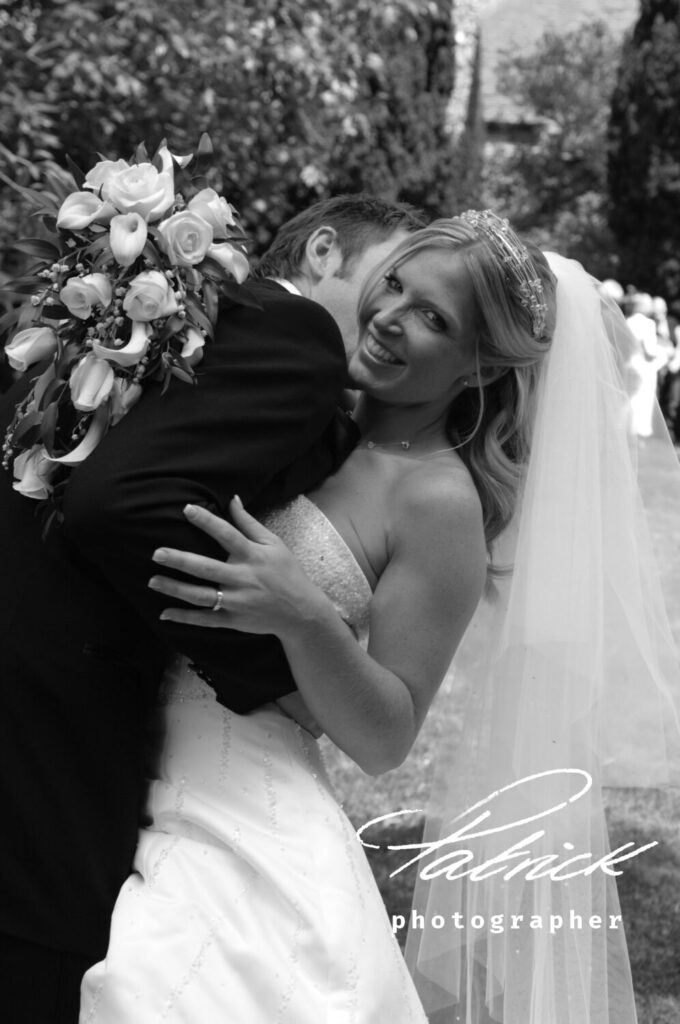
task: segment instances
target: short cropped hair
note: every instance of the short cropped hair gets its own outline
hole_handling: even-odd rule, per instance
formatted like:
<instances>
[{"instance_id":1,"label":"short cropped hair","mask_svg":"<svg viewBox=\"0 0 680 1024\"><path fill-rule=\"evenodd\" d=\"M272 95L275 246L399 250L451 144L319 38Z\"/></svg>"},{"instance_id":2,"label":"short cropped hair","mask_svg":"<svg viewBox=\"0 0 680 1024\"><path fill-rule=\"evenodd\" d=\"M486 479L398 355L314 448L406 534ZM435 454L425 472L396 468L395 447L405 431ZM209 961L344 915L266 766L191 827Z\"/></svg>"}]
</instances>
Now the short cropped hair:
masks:
<instances>
[{"instance_id":1,"label":"short cropped hair","mask_svg":"<svg viewBox=\"0 0 680 1024\"><path fill-rule=\"evenodd\" d=\"M314 231L323 226L333 227L337 234L337 242L343 258L339 276L344 276L350 272L353 261L362 255L368 246L382 243L398 230L414 231L422 228L428 223L419 210L408 204L393 203L363 193L338 196L320 201L298 214L280 228L270 247L260 259L254 271L254 276L290 279L298 274L304 257L307 240Z\"/></svg>"}]
</instances>

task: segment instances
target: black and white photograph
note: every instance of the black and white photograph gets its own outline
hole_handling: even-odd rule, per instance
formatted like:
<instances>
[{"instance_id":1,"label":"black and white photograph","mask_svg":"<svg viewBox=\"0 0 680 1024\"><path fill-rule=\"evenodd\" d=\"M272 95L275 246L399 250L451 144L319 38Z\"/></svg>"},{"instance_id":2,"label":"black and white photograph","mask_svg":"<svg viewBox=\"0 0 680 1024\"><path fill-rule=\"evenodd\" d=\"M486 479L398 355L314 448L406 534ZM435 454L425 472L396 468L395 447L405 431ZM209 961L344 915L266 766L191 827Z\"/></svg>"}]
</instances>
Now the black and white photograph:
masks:
<instances>
[{"instance_id":1,"label":"black and white photograph","mask_svg":"<svg viewBox=\"0 0 680 1024\"><path fill-rule=\"evenodd\" d=\"M680 1024L680 0L0 0L0 807L0 1017L13 1024Z\"/></svg>"}]
</instances>

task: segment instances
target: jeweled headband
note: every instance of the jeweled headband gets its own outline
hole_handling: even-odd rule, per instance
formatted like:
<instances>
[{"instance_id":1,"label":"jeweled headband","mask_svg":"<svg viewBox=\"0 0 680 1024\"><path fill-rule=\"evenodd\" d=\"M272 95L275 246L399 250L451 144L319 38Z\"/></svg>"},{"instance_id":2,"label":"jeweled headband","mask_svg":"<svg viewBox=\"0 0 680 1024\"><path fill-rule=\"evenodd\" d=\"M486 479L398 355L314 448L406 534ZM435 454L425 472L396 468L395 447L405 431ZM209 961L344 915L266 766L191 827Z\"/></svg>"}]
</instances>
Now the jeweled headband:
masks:
<instances>
[{"instance_id":1,"label":"jeweled headband","mask_svg":"<svg viewBox=\"0 0 680 1024\"><path fill-rule=\"evenodd\" d=\"M459 215L460 219L480 232L492 247L505 266L507 276L517 295L519 301L530 313L532 324L532 333L535 338L541 338L545 331L547 312L543 287L534 263L528 251L513 231L508 221L498 216L490 210L477 211L469 210Z\"/></svg>"}]
</instances>

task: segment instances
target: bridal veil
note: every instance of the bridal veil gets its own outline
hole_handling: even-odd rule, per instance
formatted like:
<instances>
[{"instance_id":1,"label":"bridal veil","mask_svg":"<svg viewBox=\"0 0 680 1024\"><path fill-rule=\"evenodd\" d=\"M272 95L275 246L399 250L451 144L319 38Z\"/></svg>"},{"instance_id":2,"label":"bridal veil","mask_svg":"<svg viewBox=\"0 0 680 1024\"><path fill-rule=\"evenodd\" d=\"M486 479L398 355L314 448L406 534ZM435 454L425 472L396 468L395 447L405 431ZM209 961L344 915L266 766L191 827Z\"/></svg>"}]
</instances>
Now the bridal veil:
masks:
<instances>
[{"instance_id":1,"label":"bridal veil","mask_svg":"<svg viewBox=\"0 0 680 1024\"><path fill-rule=\"evenodd\" d=\"M631 427L628 382L631 339L622 315L578 263L549 253L550 266L557 278L557 326L539 383L531 455L514 520L494 547L494 564L512 566L512 571L492 581L454 659L454 684L468 695L462 736L443 741L438 757L423 849L414 853L418 872L406 954L431 1024L636 1024L635 1005L616 881L628 857L646 854L632 843L610 852L601 791L606 786L660 787L680 784L680 674L649 525L658 511L653 482L662 471L677 515L680 508L680 469L659 413L655 436L638 448Z\"/></svg>"}]
</instances>

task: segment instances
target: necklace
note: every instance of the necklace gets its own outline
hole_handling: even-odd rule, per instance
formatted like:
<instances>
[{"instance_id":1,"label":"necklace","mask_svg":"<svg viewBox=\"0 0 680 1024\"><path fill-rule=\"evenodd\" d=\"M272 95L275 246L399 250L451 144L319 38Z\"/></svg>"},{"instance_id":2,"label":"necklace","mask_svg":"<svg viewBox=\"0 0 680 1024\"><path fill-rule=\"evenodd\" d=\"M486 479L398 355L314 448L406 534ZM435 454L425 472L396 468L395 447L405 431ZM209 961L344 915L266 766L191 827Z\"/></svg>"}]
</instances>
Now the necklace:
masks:
<instances>
[{"instance_id":1,"label":"necklace","mask_svg":"<svg viewBox=\"0 0 680 1024\"><path fill-rule=\"evenodd\" d=\"M383 449L391 447L398 447L407 452L411 447L412 442L408 440L397 441L381 443L370 441L360 442L358 447L364 447L370 450ZM431 458L437 455L457 450L455 446L437 450L417 457L418 459L423 460Z\"/></svg>"},{"instance_id":2,"label":"necklace","mask_svg":"<svg viewBox=\"0 0 680 1024\"><path fill-rule=\"evenodd\" d=\"M391 442L379 443L372 441L366 441L366 447L370 450L377 448L382 448L398 446L405 450L409 450L411 446L411 441L406 440L405 440Z\"/></svg>"}]
</instances>

